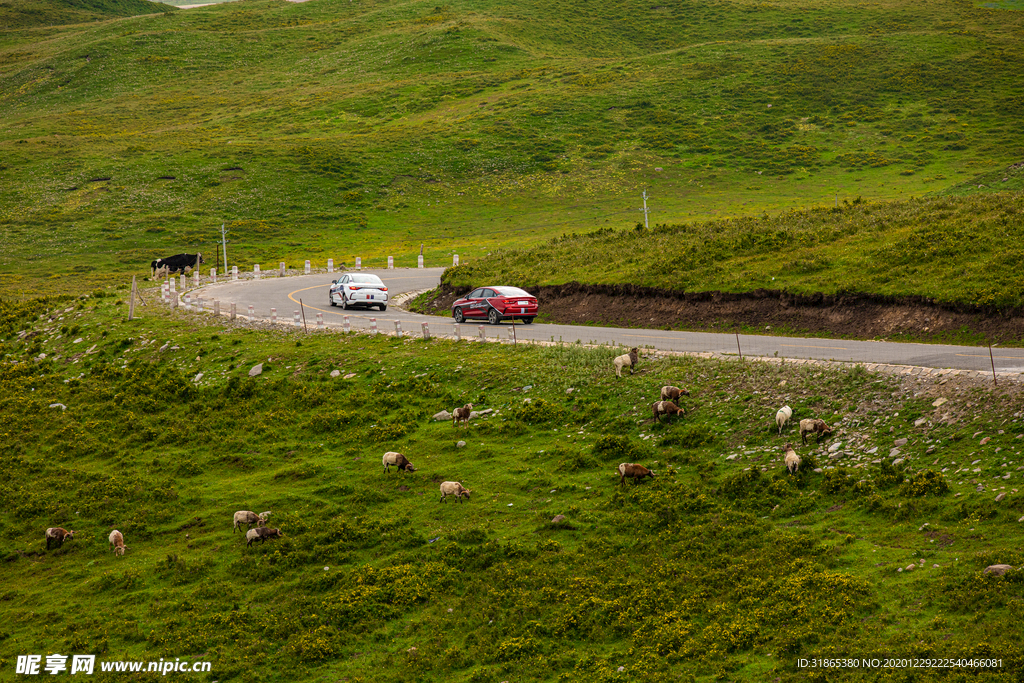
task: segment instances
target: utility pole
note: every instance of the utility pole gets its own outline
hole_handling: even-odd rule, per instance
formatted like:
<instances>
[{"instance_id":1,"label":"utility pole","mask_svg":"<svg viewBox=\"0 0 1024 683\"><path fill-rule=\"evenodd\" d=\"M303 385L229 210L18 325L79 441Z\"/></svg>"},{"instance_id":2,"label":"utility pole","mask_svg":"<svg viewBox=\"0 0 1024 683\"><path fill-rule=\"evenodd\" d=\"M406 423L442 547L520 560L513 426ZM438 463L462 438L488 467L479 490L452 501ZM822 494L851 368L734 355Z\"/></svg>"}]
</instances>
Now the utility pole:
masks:
<instances>
[{"instance_id":1,"label":"utility pole","mask_svg":"<svg viewBox=\"0 0 1024 683\"><path fill-rule=\"evenodd\" d=\"M226 224L222 223L222 235L223 253L224 271L224 275L227 276L228 274L228 264L226 246L226 236L225 225Z\"/></svg>"},{"instance_id":2,"label":"utility pole","mask_svg":"<svg viewBox=\"0 0 1024 683\"><path fill-rule=\"evenodd\" d=\"M648 198L646 189L645 188L642 195L644 204L642 210L644 214L644 221L645 229L649 229L648 219L648 215L647 198Z\"/></svg>"}]
</instances>

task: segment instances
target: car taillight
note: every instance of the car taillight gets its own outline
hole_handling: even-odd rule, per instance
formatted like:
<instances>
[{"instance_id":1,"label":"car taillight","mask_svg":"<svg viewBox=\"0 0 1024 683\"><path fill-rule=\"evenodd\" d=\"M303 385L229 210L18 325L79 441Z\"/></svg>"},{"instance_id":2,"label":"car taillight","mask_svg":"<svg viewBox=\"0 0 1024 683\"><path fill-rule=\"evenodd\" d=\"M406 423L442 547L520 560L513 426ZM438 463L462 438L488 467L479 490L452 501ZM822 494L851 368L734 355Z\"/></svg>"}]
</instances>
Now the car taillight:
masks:
<instances>
[{"instance_id":1,"label":"car taillight","mask_svg":"<svg viewBox=\"0 0 1024 683\"><path fill-rule=\"evenodd\" d=\"M360 288L356 286L351 286L350 284L349 289L352 290L356 290L360 289Z\"/></svg>"},{"instance_id":2,"label":"car taillight","mask_svg":"<svg viewBox=\"0 0 1024 683\"><path fill-rule=\"evenodd\" d=\"M388 291L388 288L386 286L382 288L382 292L383 290L384 292Z\"/></svg>"}]
</instances>

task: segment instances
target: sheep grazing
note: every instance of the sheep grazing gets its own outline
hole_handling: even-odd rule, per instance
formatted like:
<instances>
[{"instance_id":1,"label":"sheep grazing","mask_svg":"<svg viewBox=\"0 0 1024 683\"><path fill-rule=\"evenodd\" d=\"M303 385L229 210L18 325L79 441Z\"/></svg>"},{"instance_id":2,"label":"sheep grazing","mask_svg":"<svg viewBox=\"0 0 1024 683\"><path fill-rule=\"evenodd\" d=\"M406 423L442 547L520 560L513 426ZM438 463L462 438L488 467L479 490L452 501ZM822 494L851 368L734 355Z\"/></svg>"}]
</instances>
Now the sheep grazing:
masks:
<instances>
[{"instance_id":1,"label":"sheep grazing","mask_svg":"<svg viewBox=\"0 0 1024 683\"><path fill-rule=\"evenodd\" d=\"M265 526L269 512L262 513L258 515L250 511L238 511L233 515L234 526L233 531L237 531L242 524L247 524L247 530L252 528L253 524L259 527Z\"/></svg>"},{"instance_id":2,"label":"sheep grazing","mask_svg":"<svg viewBox=\"0 0 1024 683\"><path fill-rule=\"evenodd\" d=\"M446 502L446 497L453 494L460 503L463 497L469 499L471 491L463 487L461 483L452 481L446 481L440 484L441 499L438 502Z\"/></svg>"},{"instance_id":3,"label":"sheep grazing","mask_svg":"<svg viewBox=\"0 0 1024 683\"><path fill-rule=\"evenodd\" d=\"M411 472L416 471L415 467L413 466L403 454L395 452L386 452L383 457L382 462L384 468L384 472L389 472L390 466L396 466L399 470Z\"/></svg>"},{"instance_id":4,"label":"sheep grazing","mask_svg":"<svg viewBox=\"0 0 1024 683\"><path fill-rule=\"evenodd\" d=\"M684 413L683 409L679 407L670 401L662 400L652 404L652 410L654 418L660 422L661 420L661 415L681 417Z\"/></svg>"},{"instance_id":5,"label":"sheep grazing","mask_svg":"<svg viewBox=\"0 0 1024 683\"><path fill-rule=\"evenodd\" d=\"M110 534L108 539L113 548L115 555L123 556L128 547L124 545L123 535L120 531L115 529Z\"/></svg>"},{"instance_id":6,"label":"sheep grazing","mask_svg":"<svg viewBox=\"0 0 1024 683\"><path fill-rule=\"evenodd\" d=\"M261 544L264 543L267 538L283 537L283 532L279 529L272 529L265 527L257 527L247 531L246 536L247 544L247 548L251 546L254 541L259 540Z\"/></svg>"},{"instance_id":7,"label":"sheep grazing","mask_svg":"<svg viewBox=\"0 0 1024 683\"><path fill-rule=\"evenodd\" d=\"M781 436L783 428L789 421L792 417L792 409L788 406L784 406L777 412L775 420L778 427L779 435Z\"/></svg>"},{"instance_id":8,"label":"sheep grazing","mask_svg":"<svg viewBox=\"0 0 1024 683\"><path fill-rule=\"evenodd\" d=\"M473 404L467 403L465 406L454 409L452 417L453 421L453 429L461 420L467 427L472 412Z\"/></svg>"},{"instance_id":9,"label":"sheep grazing","mask_svg":"<svg viewBox=\"0 0 1024 683\"><path fill-rule=\"evenodd\" d=\"M47 544L47 550L50 550L53 545L60 549L64 541L73 539L75 532L74 530L69 531L59 527L55 527L53 528L48 528L45 533Z\"/></svg>"},{"instance_id":10,"label":"sheep grazing","mask_svg":"<svg viewBox=\"0 0 1024 683\"><path fill-rule=\"evenodd\" d=\"M618 466L618 472L620 475L620 485L624 484L625 478L630 476L636 484L640 479L647 477L654 478L654 472L641 465L630 463L623 463Z\"/></svg>"},{"instance_id":11,"label":"sheep grazing","mask_svg":"<svg viewBox=\"0 0 1024 683\"><path fill-rule=\"evenodd\" d=\"M791 443L787 443L784 448L785 454L784 460L787 470L790 474L795 474L798 470L801 464L801 458L796 453Z\"/></svg>"},{"instance_id":12,"label":"sheep grazing","mask_svg":"<svg viewBox=\"0 0 1024 683\"><path fill-rule=\"evenodd\" d=\"M831 436L832 431L830 426L820 419L802 419L799 424L801 438L803 444L807 444L807 434L815 433L816 443L820 443L821 436Z\"/></svg>"},{"instance_id":13,"label":"sheep grazing","mask_svg":"<svg viewBox=\"0 0 1024 683\"><path fill-rule=\"evenodd\" d=\"M616 375L621 378L621 369L626 366L630 367L631 374L633 374L634 370L638 363L639 359L639 355L638 348L632 348L629 353L614 358L613 362L615 367Z\"/></svg>"},{"instance_id":14,"label":"sheep grazing","mask_svg":"<svg viewBox=\"0 0 1024 683\"><path fill-rule=\"evenodd\" d=\"M689 397L690 395L689 391L685 389L673 386L662 386L660 396L662 401L677 401L681 396L685 396Z\"/></svg>"}]
</instances>

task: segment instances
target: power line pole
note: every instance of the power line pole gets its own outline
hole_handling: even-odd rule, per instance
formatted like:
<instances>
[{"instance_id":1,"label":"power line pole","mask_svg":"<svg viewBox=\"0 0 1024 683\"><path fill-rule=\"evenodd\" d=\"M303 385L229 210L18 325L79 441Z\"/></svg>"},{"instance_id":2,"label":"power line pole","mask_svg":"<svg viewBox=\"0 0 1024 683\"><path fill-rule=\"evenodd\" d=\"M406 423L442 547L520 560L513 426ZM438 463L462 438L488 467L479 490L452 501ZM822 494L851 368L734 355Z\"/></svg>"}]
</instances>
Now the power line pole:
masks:
<instances>
[{"instance_id":1,"label":"power line pole","mask_svg":"<svg viewBox=\"0 0 1024 683\"><path fill-rule=\"evenodd\" d=\"M225 225L226 224L222 223L222 235L223 253L224 271L224 275L227 276L228 274L228 264L226 246L226 236Z\"/></svg>"}]
</instances>

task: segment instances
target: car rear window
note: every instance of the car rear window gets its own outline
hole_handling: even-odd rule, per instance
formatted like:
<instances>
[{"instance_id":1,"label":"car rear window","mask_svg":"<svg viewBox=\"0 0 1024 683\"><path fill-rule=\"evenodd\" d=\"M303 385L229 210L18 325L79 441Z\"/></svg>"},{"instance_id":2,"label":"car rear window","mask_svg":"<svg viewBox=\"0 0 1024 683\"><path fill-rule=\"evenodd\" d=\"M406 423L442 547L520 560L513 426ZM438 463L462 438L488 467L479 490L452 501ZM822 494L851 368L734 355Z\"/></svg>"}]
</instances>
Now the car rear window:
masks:
<instances>
[{"instance_id":1,"label":"car rear window","mask_svg":"<svg viewBox=\"0 0 1024 683\"><path fill-rule=\"evenodd\" d=\"M529 293L521 289L514 287L499 287L495 288L498 293L504 296L515 297L533 297Z\"/></svg>"},{"instance_id":2,"label":"car rear window","mask_svg":"<svg viewBox=\"0 0 1024 683\"><path fill-rule=\"evenodd\" d=\"M383 284L381 279L375 275L367 274L357 274L351 276L351 281L356 283L377 284Z\"/></svg>"}]
</instances>

